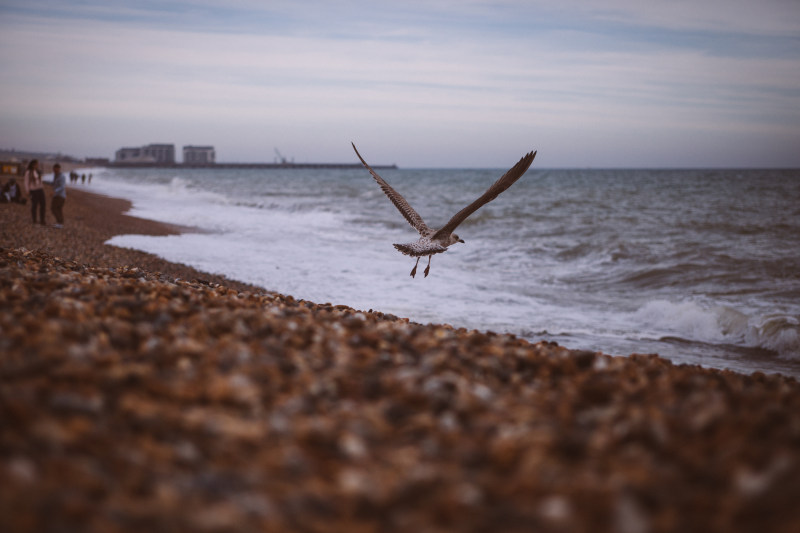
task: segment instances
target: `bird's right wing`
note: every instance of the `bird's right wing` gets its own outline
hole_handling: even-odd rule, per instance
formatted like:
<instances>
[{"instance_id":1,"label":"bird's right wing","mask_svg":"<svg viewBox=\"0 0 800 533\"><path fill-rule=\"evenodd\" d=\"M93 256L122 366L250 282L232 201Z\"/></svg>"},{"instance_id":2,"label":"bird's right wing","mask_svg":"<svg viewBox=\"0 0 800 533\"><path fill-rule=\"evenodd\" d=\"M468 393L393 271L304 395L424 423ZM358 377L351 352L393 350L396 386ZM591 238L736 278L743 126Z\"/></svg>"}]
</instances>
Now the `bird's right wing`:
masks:
<instances>
[{"instance_id":1,"label":"bird's right wing","mask_svg":"<svg viewBox=\"0 0 800 533\"><path fill-rule=\"evenodd\" d=\"M351 142L356 154L386 195L397 208L408 222L414 228L421 234L426 234L431 231L417 212L409 205L407 201L373 170L363 159L353 143Z\"/></svg>"}]
</instances>

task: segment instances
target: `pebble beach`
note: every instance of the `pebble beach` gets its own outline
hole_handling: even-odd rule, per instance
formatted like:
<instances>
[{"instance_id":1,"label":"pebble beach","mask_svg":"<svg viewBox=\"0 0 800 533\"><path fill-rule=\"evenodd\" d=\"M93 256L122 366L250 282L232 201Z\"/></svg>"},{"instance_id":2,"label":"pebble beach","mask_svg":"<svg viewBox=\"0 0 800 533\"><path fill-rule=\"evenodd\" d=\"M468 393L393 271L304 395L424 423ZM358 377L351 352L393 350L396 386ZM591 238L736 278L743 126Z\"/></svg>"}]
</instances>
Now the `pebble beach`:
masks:
<instances>
[{"instance_id":1,"label":"pebble beach","mask_svg":"<svg viewBox=\"0 0 800 533\"><path fill-rule=\"evenodd\" d=\"M800 386L793 377L756 372L749 375L672 363L653 354L610 355L448 325L420 324L375 310L358 310L332 303L308 302L170 262L145 253L103 244L115 234L161 235L191 230L127 216L128 202L73 188L68 190L64 230L31 224L29 206L0 204L0 531L415 532L619 531L625 533L680 531L800 532Z\"/></svg>"}]
</instances>

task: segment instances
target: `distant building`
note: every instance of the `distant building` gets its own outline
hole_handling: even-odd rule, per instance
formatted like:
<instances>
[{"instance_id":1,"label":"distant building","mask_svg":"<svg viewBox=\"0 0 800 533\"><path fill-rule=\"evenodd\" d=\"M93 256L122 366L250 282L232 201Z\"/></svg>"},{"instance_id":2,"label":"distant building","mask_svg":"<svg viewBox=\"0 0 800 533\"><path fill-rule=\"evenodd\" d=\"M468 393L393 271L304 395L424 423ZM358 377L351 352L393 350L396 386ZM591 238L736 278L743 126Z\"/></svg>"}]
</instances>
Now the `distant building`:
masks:
<instances>
[{"instance_id":1,"label":"distant building","mask_svg":"<svg viewBox=\"0 0 800 533\"><path fill-rule=\"evenodd\" d=\"M213 146L190 146L183 146L183 164L188 165L192 165L215 164L215 151Z\"/></svg>"},{"instance_id":2,"label":"distant building","mask_svg":"<svg viewBox=\"0 0 800 533\"><path fill-rule=\"evenodd\" d=\"M162 163L175 164L175 146L172 144L151 144L144 147L143 148L145 154L154 158L156 163Z\"/></svg>"},{"instance_id":3,"label":"distant building","mask_svg":"<svg viewBox=\"0 0 800 533\"><path fill-rule=\"evenodd\" d=\"M116 151L115 156L115 162L130 163L151 163L155 162L153 158L146 156L145 155L142 147L123 147Z\"/></svg>"},{"instance_id":4,"label":"distant building","mask_svg":"<svg viewBox=\"0 0 800 533\"><path fill-rule=\"evenodd\" d=\"M151 144L143 147L127 147L117 150L115 157L115 162L120 163L150 163L175 164L175 148L173 144Z\"/></svg>"}]
</instances>

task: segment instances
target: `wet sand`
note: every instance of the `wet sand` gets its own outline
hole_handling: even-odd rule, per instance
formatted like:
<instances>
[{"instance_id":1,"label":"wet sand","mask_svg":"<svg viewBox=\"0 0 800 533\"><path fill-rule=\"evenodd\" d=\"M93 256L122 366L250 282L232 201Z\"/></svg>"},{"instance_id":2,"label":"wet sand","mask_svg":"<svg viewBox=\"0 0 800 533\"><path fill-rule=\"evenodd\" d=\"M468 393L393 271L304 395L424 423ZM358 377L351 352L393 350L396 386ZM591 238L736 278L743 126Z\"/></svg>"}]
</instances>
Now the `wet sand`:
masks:
<instances>
[{"instance_id":1,"label":"wet sand","mask_svg":"<svg viewBox=\"0 0 800 533\"><path fill-rule=\"evenodd\" d=\"M0 531L434 531L800 531L800 387L794 378L757 373L750 375L672 364L651 354L617 357L443 325L419 325L391 315L302 301L170 263L149 254L102 245L112 234L141 232L161 236L181 229L123 215L128 203L69 189L64 230L31 225L28 206L0 205Z\"/></svg>"}]
</instances>

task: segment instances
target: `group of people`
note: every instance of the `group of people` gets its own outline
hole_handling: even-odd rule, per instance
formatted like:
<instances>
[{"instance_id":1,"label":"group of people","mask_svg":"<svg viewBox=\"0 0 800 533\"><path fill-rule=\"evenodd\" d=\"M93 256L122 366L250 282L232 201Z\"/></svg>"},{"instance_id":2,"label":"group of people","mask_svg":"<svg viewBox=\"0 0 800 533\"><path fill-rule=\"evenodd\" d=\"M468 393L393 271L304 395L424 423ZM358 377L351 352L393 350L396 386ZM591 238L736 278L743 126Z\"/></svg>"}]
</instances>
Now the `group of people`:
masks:
<instances>
[{"instance_id":1,"label":"group of people","mask_svg":"<svg viewBox=\"0 0 800 533\"><path fill-rule=\"evenodd\" d=\"M69 176L70 184L76 184L80 178L82 184L85 184L87 179L87 175L85 174L78 175L75 171L71 171ZM88 176L89 183L91 183L92 177L91 172Z\"/></svg>"},{"instance_id":2,"label":"group of people","mask_svg":"<svg viewBox=\"0 0 800 533\"><path fill-rule=\"evenodd\" d=\"M25 172L22 186L17 184L16 179L12 178L0 189L0 203L13 203L26 204L29 197L31 204L31 215L34 224L38 223L45 225L46 198L44 191L44 184L38 160L34 159L29 162ZM53 192L51 203L51 210L56 220L55 228L63 228L64 221L63 208L66 201L66 194L67 178L61 171L61 166L58 162L53 167L53 178L52 182ZM70 183L75 184L80 179L85 185L87 178L86 174L79 175L72 170L69 175ZM92 174L88 174L88 179L91 184Z\"/></svg>"},{"instance_id":3,"label":"group of people","mask_svg":"<svg viewBox=\"0 0 800 533\"><path fill-rule=\"evenodd\" d=\"M19 187L13 178L4 186L0 195L3 202L14 202L22 204L26 203L26 196L30 198L32 219L34 224L39 223L45 226L45 216L46 200L43 181L38 160L34 159L28 165L24 175L23 186ZM53 197L51 203L51 210L56 220L55 228L63 228L64 219L63 210L66 199L66 192L67 178L61 171L61 165L57 162L53 167Z\"/></svg>"}]
</instances>

